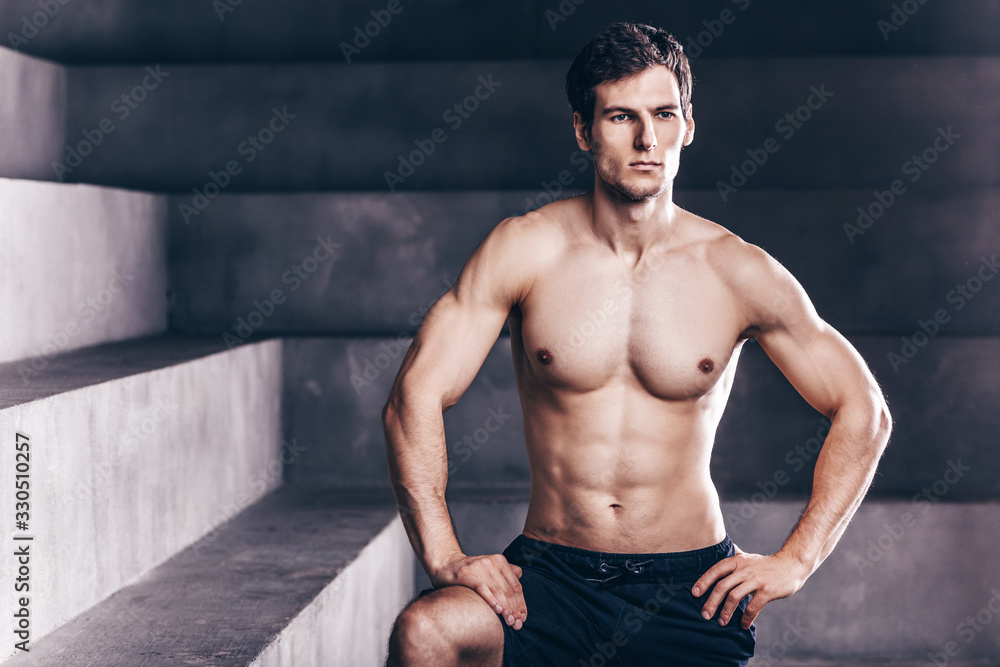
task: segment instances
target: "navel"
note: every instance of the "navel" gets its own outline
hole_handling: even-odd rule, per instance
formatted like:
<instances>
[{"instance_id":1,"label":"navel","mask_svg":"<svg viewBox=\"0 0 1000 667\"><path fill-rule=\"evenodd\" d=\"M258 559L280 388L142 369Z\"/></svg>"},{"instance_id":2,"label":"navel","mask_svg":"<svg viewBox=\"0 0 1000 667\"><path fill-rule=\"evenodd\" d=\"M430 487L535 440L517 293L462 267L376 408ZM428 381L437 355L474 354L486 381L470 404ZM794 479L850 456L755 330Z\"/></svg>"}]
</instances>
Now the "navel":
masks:
<instances>
[{"instance_id":1,"label":"navel","mask_svg":"<svg viewBox=\"0 0 1000 667\"><path fill-rule=\"evenodd\" d=\"M708 374L712 372L714 368L714 362L709 358L707 357L700 360L698 364L699 370L705 374Z\"/></svg>"},{"instance_id":2,"label":"navel","mask_svg":"<svg viewBox=\"0 0 1000 667\"><path fill-rule=\"evenodd\" d=\"M536 353L536 358L544 365L549 365L553 360L553 355L549 350L545 348L540 348Z\"/></svg>"}]
</instances>

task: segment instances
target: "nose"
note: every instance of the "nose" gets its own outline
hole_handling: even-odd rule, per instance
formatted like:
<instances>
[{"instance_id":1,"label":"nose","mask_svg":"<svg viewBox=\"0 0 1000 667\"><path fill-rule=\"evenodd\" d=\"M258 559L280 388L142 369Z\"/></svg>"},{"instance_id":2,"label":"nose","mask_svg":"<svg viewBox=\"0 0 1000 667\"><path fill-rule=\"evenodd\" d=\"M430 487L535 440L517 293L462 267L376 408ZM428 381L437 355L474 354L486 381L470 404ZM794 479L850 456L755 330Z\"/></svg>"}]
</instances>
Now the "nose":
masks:
<instances>
[{"instance_id":1,"label":"nose","mask_svg":"<svg viewBox=\"0 0 1000 667\"><path fill-rule=\"evenodd\" d=\"M655 147L657 142L652 117L643 118L636 137L635 144L635 148L642 151L647 151L651 150Z\"/></svg>"}]
</instances>

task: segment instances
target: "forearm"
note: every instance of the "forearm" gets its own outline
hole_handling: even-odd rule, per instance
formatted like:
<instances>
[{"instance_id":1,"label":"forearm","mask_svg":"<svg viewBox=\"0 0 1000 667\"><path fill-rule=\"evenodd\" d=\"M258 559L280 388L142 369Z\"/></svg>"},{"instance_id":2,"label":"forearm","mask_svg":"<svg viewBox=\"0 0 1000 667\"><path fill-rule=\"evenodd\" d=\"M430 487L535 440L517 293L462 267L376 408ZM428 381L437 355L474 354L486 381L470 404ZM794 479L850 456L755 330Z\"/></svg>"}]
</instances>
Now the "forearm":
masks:
<instances>
[{"instance_id":1,"label":"forearm","mask_svg":"<svg viewBox=\"0 0 1000 667\"><path fill-rule=\"evenodd\" d=\"M793 555L807 567L810 574L815 571L835 547L864 498L872 482L880 458L888 441L890 430L888 415L880 406L864 405L838 411L816 463L812 493L806 509L781 550Z\"/></svg>"},{"instance_id":2,"label":"forearm","mask_svg":"<svg viewBox=\"0 0 1000 667\"><path fill-rule=\"evenodd\" d=\"M389 402L383 415L390 479L397 505L410 542L425 571L431 576L449 557L461 552L450 518L445 499L447 479L447 453L442 412L431 405L417 405L397 399Z\"/></svg>"}]
</instances>

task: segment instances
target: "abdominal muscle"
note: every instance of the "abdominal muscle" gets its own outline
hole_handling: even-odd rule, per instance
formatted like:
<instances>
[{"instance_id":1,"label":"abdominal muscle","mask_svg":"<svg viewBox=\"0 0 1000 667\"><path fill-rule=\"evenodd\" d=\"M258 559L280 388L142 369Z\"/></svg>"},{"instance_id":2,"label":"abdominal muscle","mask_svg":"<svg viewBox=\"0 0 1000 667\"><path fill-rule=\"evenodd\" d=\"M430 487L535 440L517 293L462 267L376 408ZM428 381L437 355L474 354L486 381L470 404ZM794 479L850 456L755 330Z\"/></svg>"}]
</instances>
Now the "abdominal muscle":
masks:
<instances>
[{"instance_id":1,"label":"abdominal muscle","mask_svg":"<svg viewBox=\"0 0 1000 667\"><path fill-rule=\"evenodd\" d=\"M709 465L715 425L698 401L664 402L649 396L609 397L593 392L561 400L559 407L536 401L525 413L528 452L531 469L531 496L524 531L526 537L589 550L613 553L666 553L704 548L721 542L726 534L717 492L710 476Z\"/></svg>"}]
</instances>

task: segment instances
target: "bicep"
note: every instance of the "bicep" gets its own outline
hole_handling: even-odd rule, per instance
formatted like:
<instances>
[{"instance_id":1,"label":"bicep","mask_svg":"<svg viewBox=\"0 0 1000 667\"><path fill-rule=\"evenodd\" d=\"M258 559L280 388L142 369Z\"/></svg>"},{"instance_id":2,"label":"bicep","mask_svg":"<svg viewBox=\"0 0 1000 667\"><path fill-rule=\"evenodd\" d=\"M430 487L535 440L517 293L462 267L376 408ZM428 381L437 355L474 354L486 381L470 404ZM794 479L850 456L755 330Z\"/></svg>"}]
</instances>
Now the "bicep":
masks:
<instances>
[{"instance_id":1,"label":"bicep","mask_svg":"<svg viewBox=\"0 0 1000 667\"><path fill-rule=\"evenodd\" d=\"M802 397L814 408L830 418L843 407L857 400L874 401L879 393L866 364L854 347L842 335L817 316L814 321L800 321L793 326L773 328L757 336L757 340L768 355Z\"/></svg>"}]
</instances>

